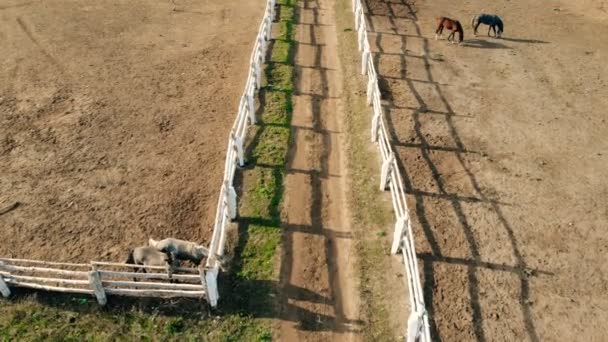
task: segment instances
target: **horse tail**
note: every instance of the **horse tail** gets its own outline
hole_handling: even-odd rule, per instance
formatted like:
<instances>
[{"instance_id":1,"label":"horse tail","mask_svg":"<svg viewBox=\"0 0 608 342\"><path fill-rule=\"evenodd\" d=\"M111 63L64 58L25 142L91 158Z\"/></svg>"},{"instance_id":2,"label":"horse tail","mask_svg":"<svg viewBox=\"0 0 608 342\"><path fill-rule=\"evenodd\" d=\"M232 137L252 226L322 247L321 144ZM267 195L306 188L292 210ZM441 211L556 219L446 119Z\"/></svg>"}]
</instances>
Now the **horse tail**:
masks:
<instances>
[{"instance_id":1,"label":"horse tail","mask_svg":"<svg viewBox=\"0 0 608 342\"><path fill-rule=\"evenodd\" d=\"M476 27L475 26L475 22L478 17L478 15L474 15L476 16L473 16L471 22L472 28Z\"/></svg>"},{"instance_id":2,"label":"horse tail","mask_svg":"<svg viewBox=\"0 0 608 342\"><path fill-rule=\"evenodd\" d=\"M134 250L132 249L130 249L129 252L127 259L125 262L127 264L135 264L134 257Z\"/></svg>"}]
</instances>

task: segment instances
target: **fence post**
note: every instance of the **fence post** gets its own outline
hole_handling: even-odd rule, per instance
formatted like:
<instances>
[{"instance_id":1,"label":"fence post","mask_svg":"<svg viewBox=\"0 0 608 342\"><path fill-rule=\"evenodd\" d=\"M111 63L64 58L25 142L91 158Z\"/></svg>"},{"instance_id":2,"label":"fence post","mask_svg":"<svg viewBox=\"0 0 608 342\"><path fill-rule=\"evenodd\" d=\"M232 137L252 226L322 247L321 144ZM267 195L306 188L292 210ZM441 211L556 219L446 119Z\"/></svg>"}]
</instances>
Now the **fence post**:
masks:
<instances>
[{"instance_id":1,"label":"fence post","mask_svg":"<svg viewBox=\"0 0 608 342\"><path fill-rule=\"evenodd\" d=\"M420 334L421 328L423 324L422 320L425 313L424 308L421 308L418 312L412 311L408 319L407 342L416 342Z\"/></svg>"},{"instance_id":2,"label":"fence post","mask_svg":"<svg viewBox=\"0 0 608 342\"><path fill-rule=\"evenodd\" d=\"M275 14L275 4L276 6L275 0L271 0L270 4L271 12L271 21L274 20Z\"/></svg>"},{"instance_id":3,"label":"fence post","mask_svg":"<svg viewBox=\"0 0 608 342\"><path fill-rule=\"evenodd\" d=\"M359 27L357 31L358 49L360 52L364 50L364 30L363 25L359 25Z\"/></svg>"},{"instance_id":4,"label":"fence post","mask_svg":"<svg viewBox=\"0 0 608 342\"><path fill-rule=\"evenodd\" d=\"M225 184L225 188L226 192L225 193L228 206L228 210L230 219L232 220L236 218L237 214L237 195L234 187L230 185L229 184L227 180Z\"/></svg>"},{"instance_id":5,"label":"fence post","mask_svg":"<svg viewBox=\"0 0 608 342\"><path fill-rule=\"evenodd\" d=\"M89 280L91 288L94 292L98 302L100 306L105 306L107 303L107 299L101 280L98 270L96 265L92 265L92 271L89 272Z\"/></svg>"},{"instance_id":6,"label":"fence post","mask_svg":"<svg viewBox=\"0 0 608 342\"><path fill-rule=\"evenodd\" d=\"M256 123L255 114L255 110L253 94L248 94L246 95L247 101L247 103L249 118L251 124L255 124ZM252 91L251 91L252 93L254 92Z\"/></svg>"},{"instance_id":7,"label":"fence post","mask_svg":"<svg viewBox=\"0 0 608 342\"><path fill-rule=\"evenodd\" d=\"M391 254L397 254L401 249L402 248L401 243L403 235L406 229L406 218L402 217L399 217L396 222L395 224L395 228L393 237L393 241L391 249Z\"/></svg>"},{"instance_id":8,"label":"fence post","mask_svg":"<svg viewBox=\"0 0 608 342\"><path fill-rule=\"evenodd\" d=\"M11 294L10 290L5 281L2 275L0 275L0 293L1 293L3 297L8 298Z\"/></svg>"},{"instance_id":9,"label":"fence post","mask_svg":"<svg viewBox=\"0 0 608 342\"><path fill-rule=\"evenodd\" d=\"M374 94L375 86L374 88L374 83L375 79L371 77L369 77L367 89L367 104L370 105L372 104Z\"/></svg>"},{"instance_id":10,"label":"fence post","mask_svg":"<svg viewBox=\"0 0 608 342\"><path fill-rule=\"evenodd\" d=\"M370 56L371 52L369 51L364 51L362 57L362 65L361 72L364 76L365 75L367 74L367 66L368 60Z\"/></svg>"},{"instance_id":11,"label":"fence post","mask_svg":"<svg viewBox=\"0 0 608 342\"><path fill-rule=\"evenodd\" d=\"M242 139L237 136L233 133L232 136L235 148L237 152L238 162L239 162L239 166L243 167L245 164L244 154L243 143Z\"/></svg>"},{"instance_id":12,"label":"fence post","mask_svg":"<svg viewBox=\"0 0 608 342\"><path fill-rule=\"evenodd\" d=\"M272 7L269 11L267 19L267 22L264 33L264 38L267 42L268 41L271 39L272 27L273 18L274 18L273 10ZM266 50L264 53L264 56L266 56Z\"/></svg>"},{"instance_id":13,"label":"fence post","mask_svg":"<svg viewBox=\"0 0 608 342\"><path fill-rule=\"evenodd\" d=\"M380 190L382 191L386 190L387 184L388 186L389 176L395 159L394 152L391 152L388 158L385 160L383 162L381 170L381 177Z\"/></svg>"},{"instance_id":14,"label":"fence post","mask_svg":"<svg viewBox=\"0 0 608 342\"><path fill-rule=\"evenodd\" d=\"M265 60L266 48L266 40L265 36L261 36L263 37L259 37L260 51L260 58L263 62Z\"/></svg>"},{"instance_id":15,"label":"fence post","mask_svg":"<svg viewBox=\"0 0 608 342\"><path fill-rule=\"evenodd\" d=\"M207 270L205 274L205 279L207 290L207 296L209 303L211 307L216 307L218 302L219 296L217 285L217 281L218 267L214 266L211 270Z\"/></svg>"},{"instance_id":16,"label":"fence post","mask_svg":"<svg viewBox=\"0 0 608 342\"><path fill-rule=\"evenodd\" d=\"M260 54L260 56L256 60L254 64L256 81L256 89L260 89L261 85L262 76L261 65L264 61L264 57Z\"/></svg>"},{"instance_id":17,"label":"fence post","mask_svg":"<svg viewBox=\"0 0 608 342\"><path fill-rule=\"evenodd\" d=\"M372 119L371 136L371 141L373 142L377 142L378 140L378 135L379 125L380 115L376 113L375 113Z\"/></svg>"}]
</instances>

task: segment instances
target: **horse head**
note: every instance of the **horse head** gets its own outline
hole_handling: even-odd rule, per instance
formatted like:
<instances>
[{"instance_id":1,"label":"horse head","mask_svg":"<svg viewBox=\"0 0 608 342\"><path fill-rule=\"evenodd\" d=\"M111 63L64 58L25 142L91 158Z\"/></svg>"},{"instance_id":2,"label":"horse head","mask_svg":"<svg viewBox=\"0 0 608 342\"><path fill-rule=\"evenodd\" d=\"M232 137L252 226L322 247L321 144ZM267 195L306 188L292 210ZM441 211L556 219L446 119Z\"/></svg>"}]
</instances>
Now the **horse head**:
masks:
<instances>
[{"instance_id":1,"label":"horse head","mask_svg":"<svg viewBox=\"0 0 608 342\"><path fill-rule=\"evenodd\" d=\"M149 246L152 247L156 247L159 241L155 240L151 238L149 238Z\"/></svg>"}]
</instances>

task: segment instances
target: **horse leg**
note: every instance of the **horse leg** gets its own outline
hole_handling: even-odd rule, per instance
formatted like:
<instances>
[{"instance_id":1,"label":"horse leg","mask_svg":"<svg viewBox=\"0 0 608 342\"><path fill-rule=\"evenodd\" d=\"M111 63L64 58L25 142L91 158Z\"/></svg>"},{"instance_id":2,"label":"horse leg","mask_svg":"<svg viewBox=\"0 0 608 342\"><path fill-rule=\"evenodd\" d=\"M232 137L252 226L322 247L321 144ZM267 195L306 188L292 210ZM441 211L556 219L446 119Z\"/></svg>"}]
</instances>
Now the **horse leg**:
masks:
<instances>
[{"instance_id":1,"label":"horse leg","mask_svg":"<svg viewBox=\"0 0 608 342\"><path fill-rule=\"evenodd\" d=\"M489 25L488 31L488 35L487 33L488 37L490 37L490 33L492 26L493 25Z\"/></svg>"},{"instance_id":2,"label":"horse leg","mask_svg":"<svg viewBox=\"0 0 608 342\"><path fill-rule=\"evenodd\" d=\"M455 37L455 32L457 31L451 31L450 35L449 35L447 40L451 42L453 41Z\"/></svg>"},{"instance_id":3,"label":"horse leg","mask_svg":"<svg viewBox=\"0 0 608 342\"><path fill-rule=\"evenodd\" d=\"M481 24L481 22L477 22L477 23L474 28L474 35L477 36L478 28Z\"/></svg>"},{"instance_id":4,"label":"horse leg","mask_svg":"<svg viewBox=\"0 0 608 342\"><path fill-rule=\"evenodd\" d=\"M496 30L496 26L494 25L492 25L492 29L494 33L494 37L498 36L497 35Z\"/></svg>"},{"instance_id":5,"label":"horse leg","mask_svg":"<svg viewBox=\"0 0 608 342\"><path fill-rule=\"evenodd\" d=\"M438 37L442 34L443 26L440 24L436 31L435 36L435 40L438 40Z\"/></svg>"},{"instance_id":6,"label":"horse leg","mask_svg":"<svg viewBox=\"0 0 608 342\"><path fill-rule=\"evenodd\" d=\"M139 273L142 269L138 267L136 268L134 268L134 273ZM137 276L136 278L135 276L133 279L134 282L137 282L138 280Z\"/></svg>"}]
</instances>

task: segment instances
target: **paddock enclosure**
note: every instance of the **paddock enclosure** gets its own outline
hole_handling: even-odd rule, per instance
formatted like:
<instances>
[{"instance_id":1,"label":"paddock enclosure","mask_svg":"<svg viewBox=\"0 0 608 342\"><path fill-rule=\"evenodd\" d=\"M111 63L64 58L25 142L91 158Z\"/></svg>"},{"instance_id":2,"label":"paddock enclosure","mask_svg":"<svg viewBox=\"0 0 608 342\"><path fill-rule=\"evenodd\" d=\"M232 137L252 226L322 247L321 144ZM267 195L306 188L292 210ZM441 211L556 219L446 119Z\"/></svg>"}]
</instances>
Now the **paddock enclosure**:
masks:
<instances>
[{"instance_id":1,"label":"paddock enclosure","mask_svg":"<svg viewBox=\"0 0 608 342\"><path fill-rule=\"evenodd\" d=\"M237 111L249 68L249 59L265 5L264 1L107 1L89 2L67 1L3 1L0 10L0 207L20 201L20 206L0 217L0 256L87 264L91 260L123 262L130 248L147 243L148 238L178 237L208 245L213 228L218 194L223 178L227 139Z\"/></svg>"},{"instance_id":2,"label":"paddock enclosure","mask_svg":"<svg viewBox=\"0 0 608 342\"><path fill-rule=\"evenodd\" d=\"M608 42L598 33L608 27L606 1L561 1L529 2L362 0L366 17L369 40L376 68L389 138L394 149L410 209L423 295L432 341L517 341L604 340L607 332L606 292L608 269L605 264L608 187L604 176L608 165L606 81L608 74L603 58L608 52ZM444 39L434 41L435 19L438 15L458 19L466 29L462 46L451 45ZM481 12L498 14L506 24L503 39L488 38L486 25L480 28L478 38L472 35L471 18Z\"/></svg>"}]
</instances>

